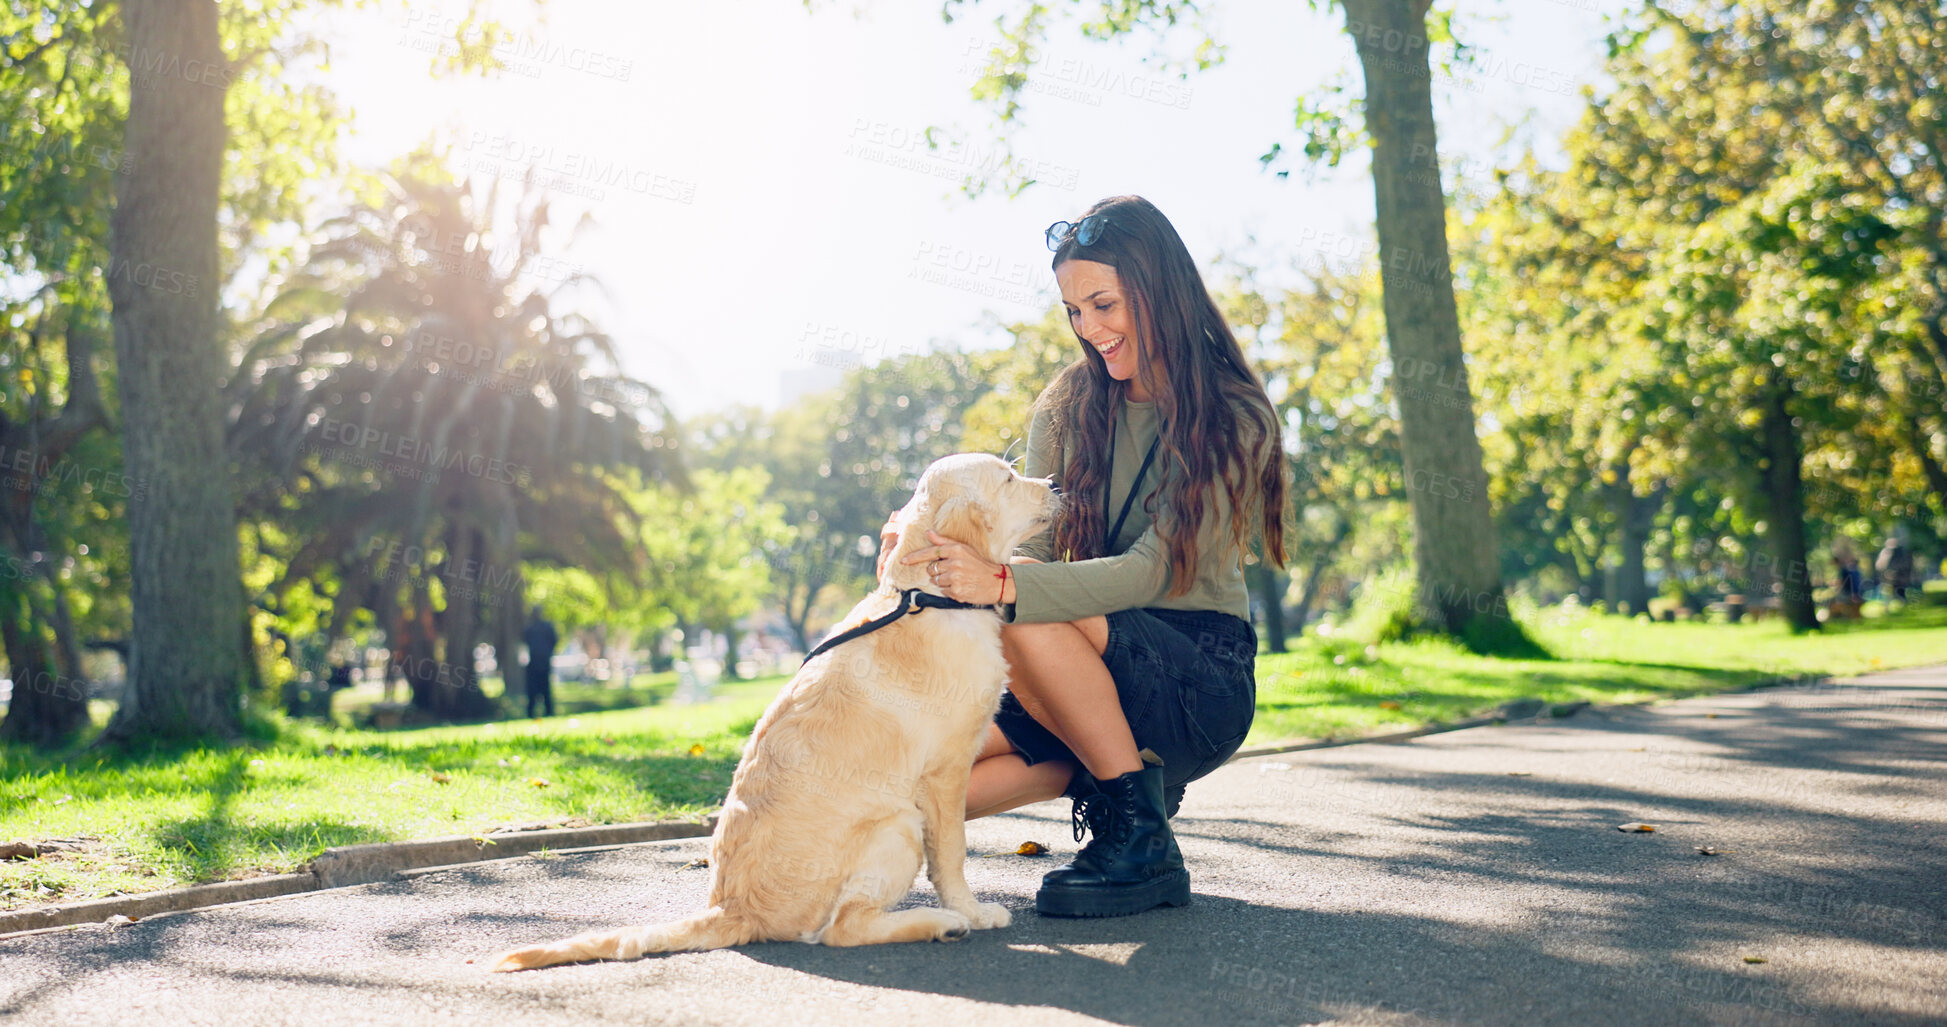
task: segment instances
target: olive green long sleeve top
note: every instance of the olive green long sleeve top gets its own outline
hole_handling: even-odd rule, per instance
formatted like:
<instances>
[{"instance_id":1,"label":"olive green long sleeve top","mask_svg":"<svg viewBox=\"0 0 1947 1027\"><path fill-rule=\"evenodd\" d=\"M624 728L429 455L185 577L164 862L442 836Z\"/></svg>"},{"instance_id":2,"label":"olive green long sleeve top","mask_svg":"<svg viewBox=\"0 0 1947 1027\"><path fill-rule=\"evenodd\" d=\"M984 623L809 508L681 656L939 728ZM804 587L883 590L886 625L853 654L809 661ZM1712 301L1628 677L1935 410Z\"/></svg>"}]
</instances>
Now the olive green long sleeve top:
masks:
<instances>
[{"instance_id":1,"label":"olive green long sleeve top","mask_svg":"<svg viewBox=\"0 0 1947 1027\"><path fill-rule=\"evenodd\" d=\"M1212 489L1196 537L1198 559L1195 578L1186 595L1168 597L1169 554L1166 542L1158 533L1145 504L1169 478L1159 450L1117 538L1110 541L1107 557L1058 563L1054 550L1052 527L1023 544L1016 552L1043 562L1012 566L1017 601L1001 611L1005 621L1023 623L1069 621L1119 610L1144 607L1227 612L1249 621L1249 598L1242 571L1241 555L1230 551L1230 507L1222 487ZM1116 435L1111 473L1107 529L1111 527L1160 428L1155 403L1124 400L1113 418ZM1052 477L1061 488L1068 460L1039 402L1028 432L1024 471L1027 477ZM1066 503L1103 503L1099 495L1065 495Z\"/></svg>"}]
</instances>

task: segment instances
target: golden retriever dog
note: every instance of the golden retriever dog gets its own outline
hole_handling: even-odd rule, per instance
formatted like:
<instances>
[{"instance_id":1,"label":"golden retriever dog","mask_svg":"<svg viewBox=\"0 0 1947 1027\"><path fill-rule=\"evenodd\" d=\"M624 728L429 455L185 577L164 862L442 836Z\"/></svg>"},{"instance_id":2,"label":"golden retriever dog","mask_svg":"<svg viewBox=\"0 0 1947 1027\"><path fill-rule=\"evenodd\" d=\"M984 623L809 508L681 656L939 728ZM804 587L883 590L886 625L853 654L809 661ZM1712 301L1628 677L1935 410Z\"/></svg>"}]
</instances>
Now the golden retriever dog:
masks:
<instances>
[{"instance_id":1,"label":"golden retriever dog","mask_svg":"<svg viewBox=\"0 0 1947 1027\"><path fill-rule=\"evenodd\" d=\"M969 930L1007 926L1011 916L1001 904L977 902L964 880L964 805L970 768L1006 679L998 616L989 608L921 609L809 659L766 710L748 741L713 833L709 910L685 920L582 935L503 953L488 964L497 971L784 940L840 946L962 938ZM1059 503L1048 479L1025 479L996 456L960 453L932 464L897 518L903 529L878 585L834 630L845 630L900 608L905 588L934 592L924 563L905 566L901 558L928 545L927 530L966 543L998 564L1053 519ZM910 890L923 857L942 906L891 911Z\"/></svg>"}]
</instances>

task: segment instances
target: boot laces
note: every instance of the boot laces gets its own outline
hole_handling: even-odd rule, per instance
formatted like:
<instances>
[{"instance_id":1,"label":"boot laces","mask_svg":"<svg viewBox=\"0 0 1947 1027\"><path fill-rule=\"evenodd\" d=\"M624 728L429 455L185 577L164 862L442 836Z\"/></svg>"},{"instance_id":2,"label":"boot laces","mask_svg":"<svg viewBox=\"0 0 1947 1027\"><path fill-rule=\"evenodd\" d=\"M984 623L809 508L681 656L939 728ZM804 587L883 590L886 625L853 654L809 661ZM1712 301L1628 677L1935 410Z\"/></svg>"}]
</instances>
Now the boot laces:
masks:
<instances>
[{"instance_id":1,"label":"boot laces","mask_svg":"<svg viewBox=\"0 0 1947 1027\"><path fill-rule=\"evenodd\" d=\"M1104 792L1098 791L1075 801L1072 813L1073 834L1075 841L1081 842L1085 829L1094 836L1090 848L1098 841L1119 847L1126 841L1135 824L1135 803L1133 794L1124 797L1125 801L1119 804L1114 797Z\"/></svg>"},{"instance_id":2,"label":"boot laces","mask_svg":"<svg viewBox=\"0 0 1947 1027\"><path fill-rule=\"evenodd\" d=\"M1081 842L1085 832L1100 836L1102 829L1101 822L1107 814L1111 804L1107 796L1097 792L1075 799L1071 814L1074 841Z\"/></svg>"}]
</instances>

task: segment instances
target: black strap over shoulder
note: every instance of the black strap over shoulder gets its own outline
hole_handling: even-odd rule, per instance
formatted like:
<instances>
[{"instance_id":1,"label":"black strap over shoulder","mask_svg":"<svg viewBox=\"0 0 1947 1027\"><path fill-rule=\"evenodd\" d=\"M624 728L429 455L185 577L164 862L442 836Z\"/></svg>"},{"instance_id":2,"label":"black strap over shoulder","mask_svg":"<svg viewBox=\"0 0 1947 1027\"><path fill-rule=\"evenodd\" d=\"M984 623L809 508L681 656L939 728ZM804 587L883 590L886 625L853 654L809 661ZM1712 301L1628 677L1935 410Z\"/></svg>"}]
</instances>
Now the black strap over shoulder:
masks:
<instances>
[{"instance_id":1,"label":"black strap over shoulder","mask_svg":"<svg viewBox=\"0 0 1947 1027\"><path fill-rule=\"evenodd\" d=\"M1155 456L1161 436L1160 428L1158 434L1152 441L1119 513L1104 540L1103 551L1106 555L1114 545ZM1104 523L1107 523L1110 498L1110 485L1105 482L1103 500ZM1113 426L1110 433L1109 452L1109 463L1112 474L1115 442L1115 434Z\"/></svg>"},{"instance_id":2,"label":"black strap over shoulder","mask_svg":"<svg viewBox=\"0 0 1947 1027\"><path fill-rule=\"evenodd\" d=\"M899 605L889 612L822 641L805 656L804 664L808 664L811 659L838 645L885 627L905 616L927 608L950 609L995 609L990 605L969 603L913 588L901 591Z\"/></svg>"}]
</instances>

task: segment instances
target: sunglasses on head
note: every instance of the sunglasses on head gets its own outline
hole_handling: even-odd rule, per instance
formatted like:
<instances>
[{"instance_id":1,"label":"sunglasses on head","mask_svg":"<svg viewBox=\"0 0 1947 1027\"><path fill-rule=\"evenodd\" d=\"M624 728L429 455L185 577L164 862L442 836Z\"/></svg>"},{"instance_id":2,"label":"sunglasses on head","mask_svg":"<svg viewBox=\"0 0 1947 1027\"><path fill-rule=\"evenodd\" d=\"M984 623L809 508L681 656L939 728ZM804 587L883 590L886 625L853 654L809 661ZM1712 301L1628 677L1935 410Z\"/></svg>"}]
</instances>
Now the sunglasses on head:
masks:
<instances>
[{"instance_id":1,"label":"sunglasses on head","mask_svg":"<svg viewBox=\"0 0 1947 1027\"><path fill-rule=\"evenodd\" d=\"M1066 240L1071 233L1081 246L1090 246L1099 238L1104 228L1112 224L1106 214L1095 214L1084 217L1078 224L1059 220L1047 228L1045 235L1048 247L1052 251L1057 251Z\"/></svg>"}]
</instances>

